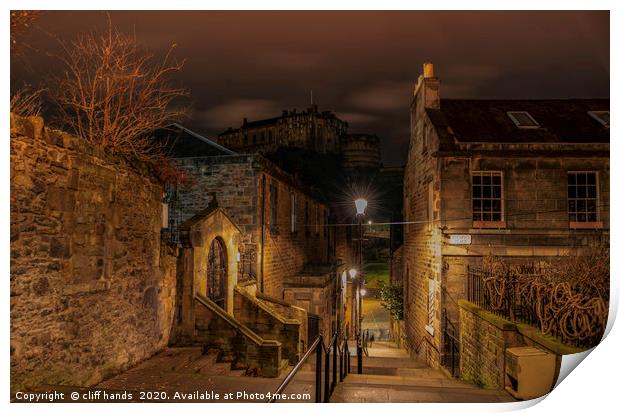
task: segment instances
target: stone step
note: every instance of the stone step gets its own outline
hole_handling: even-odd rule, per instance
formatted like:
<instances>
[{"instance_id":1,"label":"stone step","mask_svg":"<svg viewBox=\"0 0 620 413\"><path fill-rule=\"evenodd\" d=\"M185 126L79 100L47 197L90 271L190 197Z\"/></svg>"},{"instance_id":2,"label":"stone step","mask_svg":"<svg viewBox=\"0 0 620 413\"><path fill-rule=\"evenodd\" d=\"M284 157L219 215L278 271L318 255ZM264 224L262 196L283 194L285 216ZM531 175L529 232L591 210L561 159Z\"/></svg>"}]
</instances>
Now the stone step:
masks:
<instances>
[{"instance_id":1,"label":"stone step","mask_svg":"<svg viewBox=\"0 0 620 413\"><path fill-rule=\"evenodd\" d=\"M137 370L156 368L163 371L173 371L177 370L201 357L202 357L203 348L198 346L194 347L174 347L168 348L135 367Z\"/></svg>"},{"instance_id":2,"label":"stone step","mask_svg":"<svg viewBox=\"0 0 620 413\"><path fill-rule=\"evenodd\" d=\"M430 371L427 376L418 377L406 376L392 376L365 374L349 374L343 383L347 384L366 385L378 387L384 386L389 387L401 386L402 387L420 387L443 388L466 389L474 391L479 389L478 387L459 381L447 378L440 374L438 376L434 374L436 372Z\"/></svg>"},{"instance_id":3,"label":"stone step","mask_svg":"<svg viewBox=\"0 0 620 413\"><path fill-rule=\"evenodd\" d=\"M203 374L209 371L216 365L219 354L219 350L210 349L201 357L191 362L182 368L177 370L180 372L185 373L194 373Z\"/></svg>"},{"instance_id":4,"label":"stone step","mask_svg":"<svg viewBox=\"0 0 620 413\"><path fill-rule=\"evenodd\" d=\"M506 393L501 391L480 389L445 387L411 386L377 385L343 383L337 386L330 402L382 403L405 402L410 403L425 402L429 403L438 402L460 402L483 403L515 402L515 400Z\"/></svg>"}]
</instances>

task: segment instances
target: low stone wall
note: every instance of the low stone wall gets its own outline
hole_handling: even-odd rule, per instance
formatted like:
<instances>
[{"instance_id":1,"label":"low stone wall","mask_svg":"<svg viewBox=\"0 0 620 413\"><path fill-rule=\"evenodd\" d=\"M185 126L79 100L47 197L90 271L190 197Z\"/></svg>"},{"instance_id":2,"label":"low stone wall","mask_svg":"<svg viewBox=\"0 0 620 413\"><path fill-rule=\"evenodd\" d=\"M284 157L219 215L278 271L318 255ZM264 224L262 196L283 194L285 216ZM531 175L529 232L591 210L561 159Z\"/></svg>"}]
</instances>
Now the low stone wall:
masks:
<instances>
[{"instance_id":1,"label":"low stone wall","mask_svg":"<svg viewBox=\"0 0 620 413\"><path fill-rule=\"evenodd\" d=\"M11 391L34 388L40 384L92 385L151 356L165 347L168 342L175 297L175 251L161 251L160 239L163 187L142 164L128 164L73 136L46 128L41 118L22 118L11 114L10 144L11 192L11 273L10 277L11 323Z\"/></svg>"},{"instance_id":2,"label":"low stone wall","mask_svg":"<svg viewBox=\"0 0 620 413\"><path fill-rule=\"evenodd\" d=\"M561 355L581 352L585 349L568 346L549 336L543 335L538 329L525 324L512 322L485 310L467 300L459 300L460 314L460 366L462 379L486 388L504 388L505 374L505 349L512 347L522 347L529 346L538 347L548 352L556 354L556 379L559 372Z\"/></svg>"},{"instance_id":3,"label":"low stone wall","mask_svg":"<svg viewBox=\"0 0 620 413\"><path fill-rule=\"evenodd\" d=\"M299 360L300 354L300 321L284 317L262 302L240 288L236 288L234 292L234 317L240 322L248 327L262 338L267 339L276 340L281 343L282 358L288 360L292 366Z\"/></svg>"},{"instance_id":4,"label":"low stone wall","mask_svg":"<svg viewBox=\"0 0 620 413\"><path fill-rule=\"evenodd\" d=\"M277 377L280 371L281 351L281 344L274 340L265 340L246 327L222 310L218 308L216 304L209 305L205 300L197 298L195 302L195 325L196 329L191 344L201 344L208 348L215 348L221 350L225 355L232 356L232 368L245 369L259 376L270 377Z\"/></svg>"},{"instance_id":5,"label":"low stone wall","mask_svg":"<svg viewBox=\"0 0 620 413\"><path fill-rule=\"evenodd\" d=\"M303 354L310 343L308 343L308 333L307 329L308 321L308 316L306 310L277 299L265 295L260 293L256 293L257 298L264 304L271 309L286 318L299 321L299 335L300 339L299 354Z\"/></svg>"}]
</instances>

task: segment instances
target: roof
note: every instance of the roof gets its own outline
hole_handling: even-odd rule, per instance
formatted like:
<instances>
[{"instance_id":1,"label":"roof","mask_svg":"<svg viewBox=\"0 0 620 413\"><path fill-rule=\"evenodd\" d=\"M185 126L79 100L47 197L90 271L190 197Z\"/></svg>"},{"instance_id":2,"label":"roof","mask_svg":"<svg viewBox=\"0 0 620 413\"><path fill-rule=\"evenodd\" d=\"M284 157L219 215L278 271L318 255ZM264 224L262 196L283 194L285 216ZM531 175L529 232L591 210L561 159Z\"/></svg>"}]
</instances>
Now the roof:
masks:
<instances>
[{"instance_id":1,"label":"roof","mask_svg":"<svg viewBox=\"0 0 620 413\"><path fill-rule=\"evenodd\" d=\"M610 143L610 130L589 115L587 111L609 111L610 105L609 99L565 99L531 100L480 100L440 99L440 109L427 109L427 113L434 126L445 131L460 143L564 143L568 144L583 143ZM531 129L522 129L516 126L506 112L526 111L537 121L541 128Z\"/></svg>"},{"instance_id":2,"label":"roof","mask_svg":"<svg viewBox=\"0 0 620 413\"><path fill-rule=\"evenodd\" d=\"M193 131L178 123L174 123L168 127L155 132L153 138L164 141L168 154L174 158L180 158L206 156L237 155L237 153Z\"/></svg>"}]
</instances>

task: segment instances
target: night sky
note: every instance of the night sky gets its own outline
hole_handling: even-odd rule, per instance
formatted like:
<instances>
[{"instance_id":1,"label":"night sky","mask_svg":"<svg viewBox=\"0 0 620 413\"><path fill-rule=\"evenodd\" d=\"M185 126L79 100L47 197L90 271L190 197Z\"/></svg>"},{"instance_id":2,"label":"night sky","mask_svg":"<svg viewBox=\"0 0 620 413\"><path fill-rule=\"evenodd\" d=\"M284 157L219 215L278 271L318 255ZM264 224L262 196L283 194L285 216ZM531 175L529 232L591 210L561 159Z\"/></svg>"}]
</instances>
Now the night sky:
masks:
<instances>
[{"instance_id":1,"label":"night sky","mask_svg":"<svg viewBox=\"0 0 620 413\"><path fill-rule=\"evenodd\" d=\"M441 96L455 98L534 98L609 97L609 12L209 12L111 12L113 24L124 31L135 31L139 41L149 48L163 51L176 42L176 57L188 59L179 80L191 91L192 117L184 123L205 135L213 136L230 126L239 127L244 116L251 120L280 115L283 109L306 109L310 103L310 89L320 110L332 110L349 123L351 132L375 133L383 138L383 159L386 166L404 163L409 131L409 96L424 61L434 62L437 75L442 79ZM104 27L108 21L104 12L46 12L29 35L33 50L52 49L57 46L45 32L53 33L68 41L79 32ZM44 64L42 54L31 51L22 61L12 62L12 79L20 81L37 79L49 65Z\"/></svg>"}]
</instances>

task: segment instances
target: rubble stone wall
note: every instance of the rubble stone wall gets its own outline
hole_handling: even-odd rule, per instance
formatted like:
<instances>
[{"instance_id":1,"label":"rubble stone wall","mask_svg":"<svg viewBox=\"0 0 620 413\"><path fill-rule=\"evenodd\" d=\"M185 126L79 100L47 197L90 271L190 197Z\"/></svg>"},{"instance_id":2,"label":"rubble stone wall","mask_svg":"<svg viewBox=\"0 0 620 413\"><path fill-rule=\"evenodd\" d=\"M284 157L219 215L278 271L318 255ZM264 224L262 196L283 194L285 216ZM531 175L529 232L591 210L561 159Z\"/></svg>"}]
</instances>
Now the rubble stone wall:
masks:
<instances>
[{"instance_id":1,"label":"rubble stone wall","mask_svg":"<svg viewBox=\"0 0 620 413\"><path fill-rule=\"evenodd\" d=\"M70 135L46 128L41 118L22 118L11 115L10 147L11 153L11 267L10 284L11 306L11 386L13 391L35 387L40 384L92 385L151 356L165 347L168 341L174 307L176 260L173 251L162 251L160 245L163 187L143 165L130 165Z\"/></svg>"}]
</instances>

